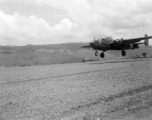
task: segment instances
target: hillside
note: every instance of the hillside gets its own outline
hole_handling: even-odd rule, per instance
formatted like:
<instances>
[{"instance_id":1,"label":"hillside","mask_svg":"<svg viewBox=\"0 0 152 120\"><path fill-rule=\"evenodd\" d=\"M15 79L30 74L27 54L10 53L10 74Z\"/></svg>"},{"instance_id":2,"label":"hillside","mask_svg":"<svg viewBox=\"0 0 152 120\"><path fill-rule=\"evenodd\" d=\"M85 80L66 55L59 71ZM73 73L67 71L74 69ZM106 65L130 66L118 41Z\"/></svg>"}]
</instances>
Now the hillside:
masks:
<instances>
[{"instance_id":1,"label":"hillside","mask_svg":"<svg viewBox=\"0 0 152 120\"><path fill-rule=\"evenodd\" d=\"M36 45L16 46L0 46L0 66L4 66L8 67L13 66L21 66L38 65L57 64L72 63L77 62L81 62L83 58L89 58L95 60L100 60L117 59L122 59L121 52L119 51L109 51L105 53L105 58L103 59L100 58L99 56L97 57L94 56L94 51L91 49L82 49L81 46L88 44L86 43L67 43L63 44L59 44L43 45ZM127 57L131 58L144 52L146 52L150 55L152 55L152 46L144 47L143 46L139 49L133 50L127 50Z\"/></svg>"}]
</instances>

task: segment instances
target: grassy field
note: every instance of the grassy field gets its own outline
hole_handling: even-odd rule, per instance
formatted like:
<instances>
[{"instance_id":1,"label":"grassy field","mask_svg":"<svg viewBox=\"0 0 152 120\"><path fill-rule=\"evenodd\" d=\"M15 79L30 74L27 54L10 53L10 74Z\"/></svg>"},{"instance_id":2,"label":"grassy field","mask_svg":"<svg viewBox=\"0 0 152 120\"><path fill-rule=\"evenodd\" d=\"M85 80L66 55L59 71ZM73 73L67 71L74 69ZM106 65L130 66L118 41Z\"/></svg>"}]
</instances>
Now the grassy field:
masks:
<instances>
[{"instance_id":1,"label":"grassy field","mask_svg":"<svg viewBox=\"0 0 152 120\"><path fill-rule=\"evenodd\" d=\"M112 120L115 116L118 120L123 115L124 120L127 120L128 114L133 118L131 111L137 111L141 110L143 103L148 105L148 109L151 105L152 81L151 82L152 74L152 63L151 59L144 59L134 61L133 60L127 61L92 62L86 63L62 64L38 66L16 67L4 68L0 68L0 77L1 75L0 84L0 120L58 120L62 119L67 120L73 120L82 119L87 120L99 118Z\"/></svg>"}]
</instances>

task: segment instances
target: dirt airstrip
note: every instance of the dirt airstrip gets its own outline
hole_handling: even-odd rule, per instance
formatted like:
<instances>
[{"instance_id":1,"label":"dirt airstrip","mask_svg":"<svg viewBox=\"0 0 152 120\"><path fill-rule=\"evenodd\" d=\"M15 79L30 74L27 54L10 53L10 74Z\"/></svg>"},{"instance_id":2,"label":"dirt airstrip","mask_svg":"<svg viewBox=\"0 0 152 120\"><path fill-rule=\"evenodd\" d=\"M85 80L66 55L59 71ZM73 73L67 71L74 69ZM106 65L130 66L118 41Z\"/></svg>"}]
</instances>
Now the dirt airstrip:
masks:
<instances>
[{"instance_id":1,"label":"dirt airstrip","mask_svg":"<svg viewBox=\"0 0 152 120\"><path fill-rule=\"evenodd\" d=\"M152 74L152 59L140 59L138 60L120 61L100 62L78 63L57 65L35 66L22 67L0 68L0 120L146 120L151 120L152 118Z\"/></svg>"}]
</instances>

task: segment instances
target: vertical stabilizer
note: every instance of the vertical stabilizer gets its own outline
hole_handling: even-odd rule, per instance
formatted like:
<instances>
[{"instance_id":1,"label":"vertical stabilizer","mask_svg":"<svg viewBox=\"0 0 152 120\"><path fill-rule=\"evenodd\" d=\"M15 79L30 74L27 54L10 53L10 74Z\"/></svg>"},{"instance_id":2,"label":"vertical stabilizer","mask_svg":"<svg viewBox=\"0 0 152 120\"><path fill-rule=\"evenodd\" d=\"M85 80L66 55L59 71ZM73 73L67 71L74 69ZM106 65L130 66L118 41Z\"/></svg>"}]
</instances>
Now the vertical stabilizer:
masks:
<instances>
[{"instance_id":1,"label":"vertical stabilizer","mask_svg":"<svg viewBox=\"0 0 152 120\"><path fill-rule=\"evenodd\" d=\"M144 45L147 46L149 45L149 40L147 39L144 40ZM148 37L147 33L146 35L145 33L145 37Z\"/></svg>"}]
</instances>

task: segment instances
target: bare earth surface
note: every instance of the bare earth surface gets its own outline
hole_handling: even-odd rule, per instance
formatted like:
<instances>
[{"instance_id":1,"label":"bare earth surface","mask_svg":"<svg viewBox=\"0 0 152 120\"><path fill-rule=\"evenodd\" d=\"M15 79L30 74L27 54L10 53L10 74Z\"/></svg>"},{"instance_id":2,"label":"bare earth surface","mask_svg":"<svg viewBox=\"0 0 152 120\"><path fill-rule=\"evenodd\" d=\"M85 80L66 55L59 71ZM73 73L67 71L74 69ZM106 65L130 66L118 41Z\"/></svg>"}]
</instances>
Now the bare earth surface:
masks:
<instances>
[{"instance_id":1,"label":"bare earth surface","mask_svg":"<svg viewBox=\"0 0 152 120\"><path fill-rule=\"evenodd\" d=\"M40 66L20 67L4 68L0 68L0 120L152 120L152 63L151 59L143 59L139 60L118 61L102 62L96 62L84 63L56 65Z\"/></svg>"}]
</instances>

